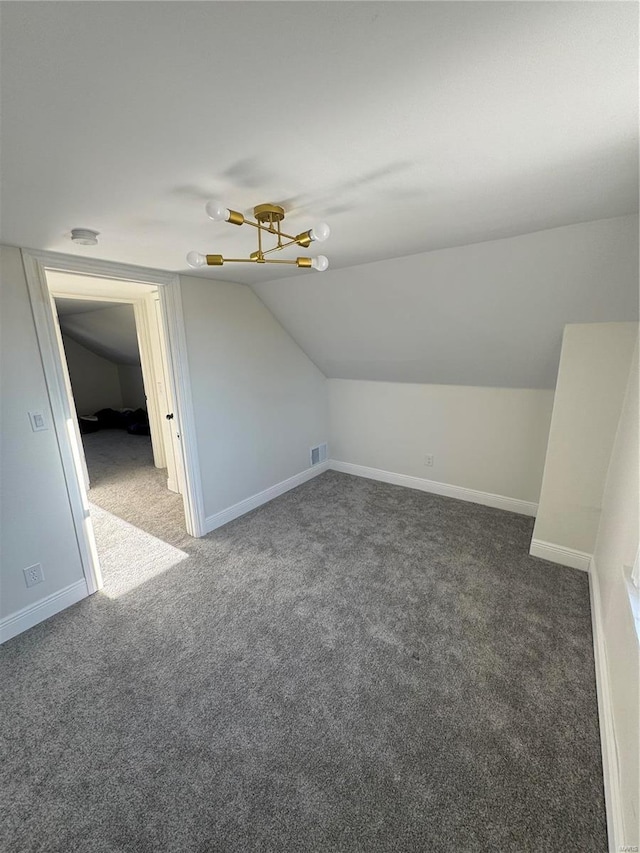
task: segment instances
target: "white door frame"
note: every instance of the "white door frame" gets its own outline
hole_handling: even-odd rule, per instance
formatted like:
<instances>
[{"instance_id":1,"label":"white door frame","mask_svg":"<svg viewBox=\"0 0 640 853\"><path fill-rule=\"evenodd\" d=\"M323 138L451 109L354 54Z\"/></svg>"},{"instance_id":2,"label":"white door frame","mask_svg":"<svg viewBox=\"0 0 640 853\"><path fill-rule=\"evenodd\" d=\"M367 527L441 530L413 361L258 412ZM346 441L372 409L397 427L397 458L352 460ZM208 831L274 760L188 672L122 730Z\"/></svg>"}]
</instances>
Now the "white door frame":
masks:
<instances>
[{"instance_id":1,"label":"white door frame","mask_svg":"<svg viewBox=\"0 0 640 853\"><path fill-rule=\"evenodd\" d=\"M47 278L48 289L53 298L80 299L92 301L98 303L106 301L131 306L134 312L137 340L147 404L154 462L155 467L168 469L168 487L171 491L183 493L177 486L177 475L167 459L164 445L167 438L167 430L168 424L161 411L158 391L156 359L153 354L152 333L159 338L162 321L154 304L149 303L149 296L156 294L159 296L157 287L148 294L128 297L120 295L122 290L118 287L118 295L109 292L113 279L105 279L105 286L94 293L80 293L75 289L68 292L58 284L53 283ZM168 366L165 372L166 357L162 356L162 380L164 385L164 375L169 373ZM58 343L60 351L65 360L63 343L60 336ZM67 374L67 390L73 397L70 378ZM172 442L170 450L175 470L175 453ZM85 469L85 482L89 482L88 473ZM162 346L158 339L157 347ZM83 460L83 469L87 465ZM176 408L171 404L171 410Z\"/></svg>"},{"instance_id":2,"label":"white door frame","mask_svg":"<svg viewBox=\"0 0 640 853\"><path fill-rule=\"evenodd\" d=\"M190 536L198 537L206 534L204 508L189 376L179 276L173 273L94 259L35 250L23 249L22 255L34 322L53 418L82 564L90 594L102 588L102 578L89 511L73 423L73 415L65 388L63 367L57 342L52 304L46 278L46 270L75 273L123 281L140 282L158 286L172 397L175 405L174 423L181 450L180 459L176 460L183 470L185 487L183 497L186 528Z\"/></svg>"}]
</instances>

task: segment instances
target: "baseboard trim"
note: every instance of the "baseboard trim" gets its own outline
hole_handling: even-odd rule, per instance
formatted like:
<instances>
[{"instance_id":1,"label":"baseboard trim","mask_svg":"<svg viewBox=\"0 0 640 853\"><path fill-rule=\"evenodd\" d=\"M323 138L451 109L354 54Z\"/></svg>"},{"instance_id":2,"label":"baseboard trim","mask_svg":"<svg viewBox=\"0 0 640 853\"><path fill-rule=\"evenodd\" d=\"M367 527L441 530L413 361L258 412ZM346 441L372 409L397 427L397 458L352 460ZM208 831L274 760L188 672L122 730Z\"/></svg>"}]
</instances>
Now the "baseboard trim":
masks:
<instances>
[{"instance_id":1,"label":"baseboard trim","mask_svg":"<svg viewBox=\"0 0 640 853\"><path fill-rule=\"evenodd\" d=\"M306 482L327 470L329 466L329 462L323 462L295 475L243 500L236 504L205 519L205 532L208 533L276 498L288 491Z\"/></svg>"},{"instance_id":2,"label":"baseboard trim","mask_svg":"<svg viewBox=\"0 0 640 853\"><path fill-rule=\"evenodd\" d=\"M530 555L555 563L583 571L588 572L592 555L588 553L562 546L542 540L532 539L529 551Z\"/></svg>"},{"instance_id":3,"label":"baseboard trim","mask_svg":"<svg viewBox=\"0 0 640 853\"><path fill-rule=\"evenodd\" d=\"M595 665L595 672L601 747L608 839L610 853L616 853L624 848L623 829L619 780L619 764L612 710L612 700L607 659L598 575L592 558L590 562L589 572L592 630Z\"/></svg>"},{"instance_id":4,"label":"baseboard trim","mask_svg":"<svg viewBox=\"0 0 640 853\"><path fill-rule=\"evenodd\" d=\"M29 629L88 596L88 591L85 578L72 584L0 620L0 644Z\"/></svg>"},{"instance_id":5,"label":"baseboard trim","mask_svg":"<svg viewBox=\"0 0 640 853\"><path fill-rule=\"evenodd\" d=\"M329 460L329 468L336 471L444 496L475 503L495 508L535 517L537 510L538 504L504 496L448 484L408 475L391 472L379 469L336 460Z\"/></svg>"}]
</instances>

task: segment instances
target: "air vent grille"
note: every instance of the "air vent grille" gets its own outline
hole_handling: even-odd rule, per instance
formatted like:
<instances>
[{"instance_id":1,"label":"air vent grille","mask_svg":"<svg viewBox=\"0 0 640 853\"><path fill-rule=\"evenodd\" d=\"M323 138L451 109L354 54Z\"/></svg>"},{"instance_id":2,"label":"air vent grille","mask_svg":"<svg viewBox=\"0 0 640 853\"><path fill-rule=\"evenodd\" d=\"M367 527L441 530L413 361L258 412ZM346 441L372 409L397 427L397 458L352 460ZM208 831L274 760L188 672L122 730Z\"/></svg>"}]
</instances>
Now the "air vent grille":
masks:
<instances>
[{"instance_id":1,"label":"air vent grille","mask_svg":"<svg viewBox=\"0 0 640 853\"><path fill-rule=\"evenodd\" d=\"M327 460L327 443L324 443L310 449L310 462L311 466L319 464Z\"/></svg>"}]
</instances>

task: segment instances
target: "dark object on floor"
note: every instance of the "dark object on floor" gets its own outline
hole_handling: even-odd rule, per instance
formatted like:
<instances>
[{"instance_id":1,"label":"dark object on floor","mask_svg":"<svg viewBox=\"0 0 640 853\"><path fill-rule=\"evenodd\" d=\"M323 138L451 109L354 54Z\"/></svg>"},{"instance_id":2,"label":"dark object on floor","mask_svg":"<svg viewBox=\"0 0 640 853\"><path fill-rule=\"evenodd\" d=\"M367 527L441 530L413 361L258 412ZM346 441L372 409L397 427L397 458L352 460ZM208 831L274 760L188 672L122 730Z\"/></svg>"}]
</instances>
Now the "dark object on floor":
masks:
<instances>
[{"instance_id":1,"label":"dark object on floor","mask_svg":"<svg viewBox=\"0 0 640 853\"><path fill-rule=\"evenodd\" d=\"M123 412L109 408L105 408L94 413L100 424L100 428L105 429L122 429L126 428Z\"/></svg>"},{"instance_id":2,"label":"dark object on floor","mask_svg":"<svg viewBox=\"0 0 640 853\"><path fill-rule=\"evenodd\" d=\"M99 420L96 416L78 416L78 422L81 434L89 434L98 431L101 427Z\"/></svg>"},{"instance_id":3,"label":"dark object on floor","mask_svg":"<svg viewBox=\"0 0 640 853\"><path fill-rule=\"evenodd\" d=\"M147 853L259 853L601 853L607 849L587 574L529 556L533 518L330 471L202 538L193 540L180 531L181 499L164 489L175 511L146 491L128 456L144 449L149 483L166 483L166 475L154 467L147 441L104 431L86 439L89 472L95 452L100 470L112 445L121 476L104 476L89 498L111 512L126 501L128 522L158 538L189 556L153 577L131 576L146 561L132 552L125 568L127 592L105 590L5 644L0 665L3 707L0 716L0 849L25 853Z\"/></svg>"},{"instance_id":4,"label":"dark object on floor","mask_svg":"<svg viewBox=\"0 0 640 853\"><path fill-rule=\"evenodd\" d=\"M124 416L127 432L133 435L150 435L149 422L147 412L143 409L137 409L137 410L125 412Z\"/></svg>"},{"instance_id":5,"label":"dark object on floor","mask_svg":"<svg viewBox=\"0 0 640 853\"><path fill-rule=\"evenodd\" d=\"M148 422L136 422L127 424L127 433L134 435L141 435L150 436L150 428Z\"/></svg>"},{"instance_id":6,"label":"dark object on floor","mask_svg":"<svg viewBox=\"0 0 640 853\"><path fill-rule=\"evenodd\" d=\"M136 435L150 435L148 415L144 409L140 408L135 410L129 409L117 410L106 408L94 413L98 421L100 429L125 429L129 434Z\"/></svg>"}]
</instances>

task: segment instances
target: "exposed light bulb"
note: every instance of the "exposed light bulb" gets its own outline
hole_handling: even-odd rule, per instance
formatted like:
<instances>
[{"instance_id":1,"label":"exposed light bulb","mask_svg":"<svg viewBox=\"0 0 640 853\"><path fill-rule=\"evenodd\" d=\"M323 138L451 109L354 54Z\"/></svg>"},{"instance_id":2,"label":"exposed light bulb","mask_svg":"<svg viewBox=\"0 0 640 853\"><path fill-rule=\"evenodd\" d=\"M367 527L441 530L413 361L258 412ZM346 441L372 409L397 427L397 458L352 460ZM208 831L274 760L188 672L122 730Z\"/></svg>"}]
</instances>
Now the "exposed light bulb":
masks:
<instances>
[{"instance_id":1,"label":"exposed light bulb","mask_svg":"<svg viewBox=\"0 0 640 853\"><path fill-rule=\"evenodd\" d=\"M329 264L328 258L322 254L311 260L311 267L319 271L324 271L328 268Z\"/></svg>"},{"instance_id":2,"label":"exposed light bulb","mask_svg":"<svg viewBox=\"0 0 640 853\"><path fill-rule=\"evenodd\" d=\"M311 240L321 242L326 240L330 235L330 227L327 223L323 222L315 225L310 229L309 234Z\"/></svg>"},{"instance_id":3,"label":"exposed light bulb","mask_svg":"<svg viewBox=\"0 0 640 853\"><path fill-rule=\"evenodd\" d=\"M226 208L220 200L211 200L205 205L205 209L209 218L215 221L228 221L230 216L230 210Z\"/></svg>"},{"instance_id":4,"label":"exposed light bulb","mask_svg":"<svg viewBox=\"0 0 640 853\"><path fill-rule=\"evenodd\" d=\"M196 251L192 251L187 254L186 258L187 262L191 267L195 268L199 268L207 265L207 260L206 255L200 253Z\"/></svg>"}]
</instances>

